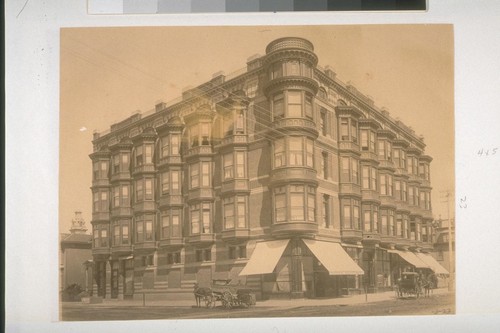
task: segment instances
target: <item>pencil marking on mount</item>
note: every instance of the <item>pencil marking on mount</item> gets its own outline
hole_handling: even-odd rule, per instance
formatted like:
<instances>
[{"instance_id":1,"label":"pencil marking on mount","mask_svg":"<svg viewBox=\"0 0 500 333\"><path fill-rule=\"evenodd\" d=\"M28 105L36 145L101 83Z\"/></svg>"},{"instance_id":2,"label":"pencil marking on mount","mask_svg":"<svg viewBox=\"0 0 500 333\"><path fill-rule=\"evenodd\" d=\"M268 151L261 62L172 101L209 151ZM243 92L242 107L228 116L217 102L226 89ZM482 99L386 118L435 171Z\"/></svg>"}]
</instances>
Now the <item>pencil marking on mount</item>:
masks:
<instances>
[{"instance_id":1,"label":"pencil marking on mount","mask_svg":"<svg viewBox=\"0 0 500 333\"><path fill-rule=\"evenodd\" d=\"M30 0L26 0L25 4L23 6L20 11L16 16L16 20L18 18L25 8L27 4L29 1Z\"/></svg>"},{"instance_id":2,"label":"pencil marking on mount","mask_svg":"<svg viewBox=\"0 0 500 333\"><path fill-rule=\"evenodd\" d=\"M459 207L463 209L466 209L467 207L467 199L465 195L463 199L461 198L460 197Z\"/></svg>"}]
</instances>

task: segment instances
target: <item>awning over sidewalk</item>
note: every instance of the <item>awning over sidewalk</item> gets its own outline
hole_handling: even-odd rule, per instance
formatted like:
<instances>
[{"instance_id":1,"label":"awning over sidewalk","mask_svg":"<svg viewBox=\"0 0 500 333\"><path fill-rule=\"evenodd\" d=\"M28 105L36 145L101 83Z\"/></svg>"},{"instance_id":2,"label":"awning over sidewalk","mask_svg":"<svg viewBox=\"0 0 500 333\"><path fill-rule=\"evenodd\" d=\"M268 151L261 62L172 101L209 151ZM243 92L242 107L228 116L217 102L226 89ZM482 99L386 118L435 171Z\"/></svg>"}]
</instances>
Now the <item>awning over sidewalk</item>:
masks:
<instances>
[{"instance_id":1,"label":"awning over sidewalk","mask_svg":"<svg viewBox=\"0 0 500 333\"><path fill-rule=\"evenodd\" d=\"M431 256L432 255L421 253L416 253L417 257L419 258L427 264L432 270L436 274L450 275L449 274L449 272L442 266L438 263L436 259Z\"/></svg>"},{"instance_id":2,"label":"awning over sidewalk","mask_svg":"<svg viewBox=\"0 0 500 333\"><path fill-rule=\"evenodd\" d=\"M429 265L417 257L415 253L407 251L392 250L388 250L389 253L393 253L397 254L403 259L409 263L417 268L431 268Z\"/></svg>"},{"instance_id":3,"label":"awning over sidewalk","mask_svg":"<svg viewBox=\"0 0 500 333\"><path fill-rule=\"evenodd\" d=\"M289 242L289 238L285 240L277 240L257 243L256 247L253 252L248 262L239 275L246 275L267 274L273 272L277 264Z\"/></svg>"},{"instance_id":4,"label":"awning over sidewalk","mask_svg":"<svg viewBox=\"0 0 500 333\"><path fill-rule=\"evenodd\" d=\"M316 257L324 266L328 271L330 275L363 275L364 271L356 264L342 247L337 243L333 243L308 239L302 239L306 245Z\"/></svg>"}]
</instances>

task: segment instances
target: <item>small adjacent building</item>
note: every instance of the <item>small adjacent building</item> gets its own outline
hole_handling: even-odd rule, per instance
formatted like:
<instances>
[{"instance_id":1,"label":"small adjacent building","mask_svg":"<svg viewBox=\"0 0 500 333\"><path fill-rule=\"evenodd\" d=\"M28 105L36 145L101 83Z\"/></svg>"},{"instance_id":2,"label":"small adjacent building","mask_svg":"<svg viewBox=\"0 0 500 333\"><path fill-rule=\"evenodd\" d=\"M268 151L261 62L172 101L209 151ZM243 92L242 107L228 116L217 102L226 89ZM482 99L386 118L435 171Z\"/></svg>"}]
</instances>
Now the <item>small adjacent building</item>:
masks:
<instances>
[{"instance_id":1,"label":"small adjacent building","mask_svg":"<svg viewBox=\"0 0 500 333\"><path fill-rule=\"evenodd\" d=\"M76 211L70 229L70 233L60 233L60 291L64 290L68 286L74 284L78 284L85 290L92 290L92 236L86 233L88 230L83 219L80 211Z\"/></svg>"},{"instance_id":2,"label":"small adjacent building","mask_svg":"<svg viewBox=\"0 0 500 333\"><path fill-rule=\"evenodd\" d=\"M92 196L93 257L97 295L114 298L130 297L143 292L162 294L192 292L194 283L209 287L214 279L231 279L252 289L259 298L282 297L333 297L348 293L373 292L391 289L404 270L432 270L429 252L433 251L430 158L425 151L424 139L352 85L341 82L331 68L320 68L312 43L302 38L286 37L271 42L265 49L265 55L249 57L244 70L233 75L215 74L211 80L182 94L182 99L170 104L158 103L152 111L145 114L137 113L110 126L108 131L94 134L91 158L93 167Z\"/></svg>"}]
</instances>

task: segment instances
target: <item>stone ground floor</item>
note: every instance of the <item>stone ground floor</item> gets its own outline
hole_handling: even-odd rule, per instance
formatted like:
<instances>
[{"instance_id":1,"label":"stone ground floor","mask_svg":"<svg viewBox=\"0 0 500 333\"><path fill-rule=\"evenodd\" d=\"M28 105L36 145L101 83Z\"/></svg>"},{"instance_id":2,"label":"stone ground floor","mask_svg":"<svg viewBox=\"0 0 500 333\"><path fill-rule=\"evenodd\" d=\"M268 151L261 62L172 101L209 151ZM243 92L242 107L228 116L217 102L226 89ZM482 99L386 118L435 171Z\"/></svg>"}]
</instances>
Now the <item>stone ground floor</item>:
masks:
<instances>
[{"instance_id":1,"label":"stone ground floor","mask_svg":"<svg viewBox=\"0 0 500 333\"><path fill-rule=\"evenodd\" d=\"M142 298L145 293L152 299L180 299L192 297L194 284L208 288L212 287L214 280L227 280L231 287L250 289L256 296L257 300L301 298L332 298L355 294L374 293L392 290L403 271L416 271L426 276L434 272L432 268L416 261L415 254L410 251L402 251L383 248L377 245L355 244L351 245L334 242L297 238L254 242L250 241L243 245L213 244L207 247L185 247L167 251L160 249L155 249L148 251L129 253L120 257L104 257L94 256L93 272L88 272L93 280L92 294L111 299L132 299ZM446 280L439 279L438 287L446 286Z\"/></svg>"}]
</instances>

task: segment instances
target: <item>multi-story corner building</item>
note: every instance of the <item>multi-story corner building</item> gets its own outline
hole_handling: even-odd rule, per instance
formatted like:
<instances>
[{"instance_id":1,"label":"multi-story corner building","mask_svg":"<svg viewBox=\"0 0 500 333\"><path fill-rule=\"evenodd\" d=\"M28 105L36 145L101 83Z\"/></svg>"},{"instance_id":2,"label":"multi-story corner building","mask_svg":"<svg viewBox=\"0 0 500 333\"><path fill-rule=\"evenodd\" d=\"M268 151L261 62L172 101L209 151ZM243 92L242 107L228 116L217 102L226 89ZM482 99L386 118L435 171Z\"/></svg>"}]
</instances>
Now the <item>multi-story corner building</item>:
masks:
<instances>
[{"instance_id":1,"label":"multi-story corner building","mask_svg":"<svg viewBox=\"0 0 500 333\"><path fill-rule=\"evenodd\" d=\"M184 92L181 99L169 104L160 103L148 114L137 114L112 125L108 132L94 134L92 159L93 167L93 255L96 269L95 280L99 296L126 297L143 291L163 293L191 292L195 282L208 287L214 279L230 279L253 289L260 298L284 296L303 297L334 296L367 288L371 292L390 288L403 270L430 268L420 258L432 249L430 164L433 158L425 154L425 142L410 128L389 116L388 112L375 106L373 100L359 92L354 86L342 83L331 69L319 67L312 43L306 39L290 37L276 40L267 45L265 56L250 57L245 70L230 76L219 73L206 83Z\"/></svg>"}]
</instances>

